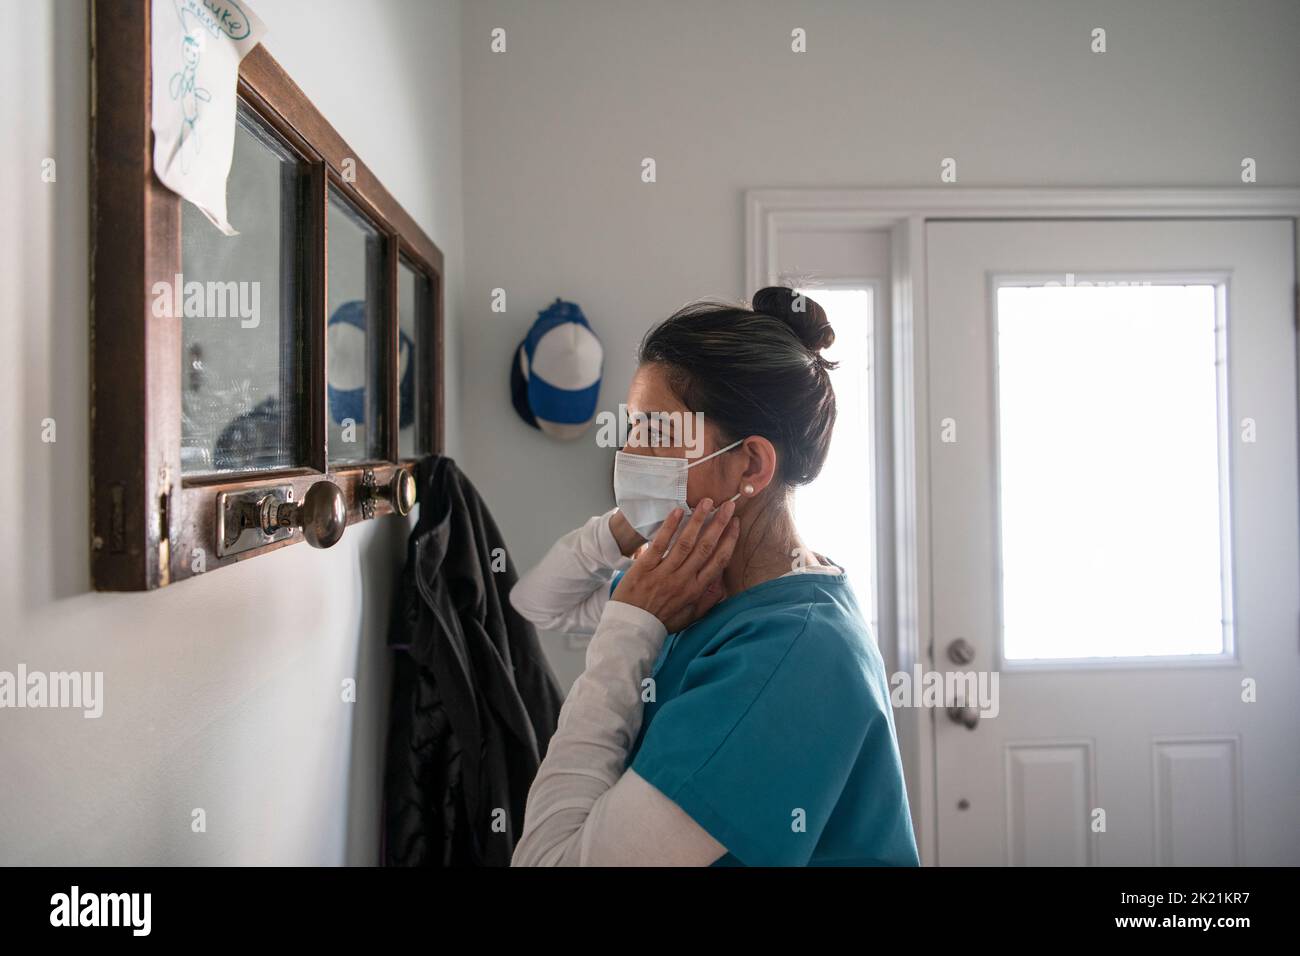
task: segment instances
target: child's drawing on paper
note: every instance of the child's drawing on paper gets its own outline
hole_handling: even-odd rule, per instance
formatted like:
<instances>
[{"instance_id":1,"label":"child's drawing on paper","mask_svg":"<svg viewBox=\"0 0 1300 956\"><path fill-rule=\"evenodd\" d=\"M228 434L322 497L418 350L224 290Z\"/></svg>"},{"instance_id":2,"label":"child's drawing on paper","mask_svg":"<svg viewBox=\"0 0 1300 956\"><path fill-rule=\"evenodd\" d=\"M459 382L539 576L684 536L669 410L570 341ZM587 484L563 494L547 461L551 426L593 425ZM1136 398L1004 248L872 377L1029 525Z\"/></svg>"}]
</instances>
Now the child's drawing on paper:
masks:
<instances>
[{"instance_id":1,"label":"child's drawing on paper","mask_svg":"<svg viewBox=\"0 0 1300 956\"><path fill-rule=\"evenodd\" d=\"M203 39L201 34L187 33L182 40L182 69L171 77L169 91L173 100L180 100L183 118L179 147L183 172L188 172L191 165L191 155L202 150L198 126L200 110L199 104L210 102L211 96L207 89L198 85L198 67L202 53Z\"/></svg>"},{"instance_id":2,"label":"child's drawing on paper","mask_svg":"<svg viewBox=\"0 0 1300 956\"><path fill-rule=\"evenodd\" d=\"M226 185L232 164L237 118L237 88L239 63L256 45L266 28L248 6L248 0L150 0L152 84L151 99L151 124L154 134L153 171L163 184L195 205L224 236L238 235L227 219Z\"/></svg>"}]
</instances>

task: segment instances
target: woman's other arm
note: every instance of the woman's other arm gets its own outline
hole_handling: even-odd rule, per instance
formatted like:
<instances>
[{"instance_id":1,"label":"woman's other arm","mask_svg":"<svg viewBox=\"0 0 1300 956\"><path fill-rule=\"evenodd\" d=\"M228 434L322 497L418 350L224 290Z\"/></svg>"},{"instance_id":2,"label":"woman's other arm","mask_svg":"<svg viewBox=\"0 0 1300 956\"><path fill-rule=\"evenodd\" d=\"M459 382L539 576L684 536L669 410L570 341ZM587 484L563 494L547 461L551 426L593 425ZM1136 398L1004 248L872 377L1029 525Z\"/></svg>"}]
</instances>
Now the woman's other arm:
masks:
<instances>
[{"instance_id":1,"label":"woman's other arm","mask_svg":"<svg viewBox=\"0 0 1300 956\"><path fill-rule=\"evenodd\" d=\"M631 565L630 555L642 541L616 508L604 514L592 517L583 525L560 538L537 565L522 576L510 593L511 604L523 616L541 629L577 635L592 635L596 629L609 596L609 583L614 572Z\"/></svg>"},{"instance_id":2,"label":"woman's other arm","mask_svg":"<svg viewBox=\"0 0 1300 956\"><path fill-rule=\"evenodd\" d=\"M513 854L512 865L577 865L706 866L725 854L726 849L663 793L633 772L624 770L629 750L639 731L642 718L642 683L649 675L667 634L664 626L653 614L621 601L608 601L588 648L584 673L577 679L561 710L558 725L529 793L522 836Z\"/></svg>"}]
</instances>

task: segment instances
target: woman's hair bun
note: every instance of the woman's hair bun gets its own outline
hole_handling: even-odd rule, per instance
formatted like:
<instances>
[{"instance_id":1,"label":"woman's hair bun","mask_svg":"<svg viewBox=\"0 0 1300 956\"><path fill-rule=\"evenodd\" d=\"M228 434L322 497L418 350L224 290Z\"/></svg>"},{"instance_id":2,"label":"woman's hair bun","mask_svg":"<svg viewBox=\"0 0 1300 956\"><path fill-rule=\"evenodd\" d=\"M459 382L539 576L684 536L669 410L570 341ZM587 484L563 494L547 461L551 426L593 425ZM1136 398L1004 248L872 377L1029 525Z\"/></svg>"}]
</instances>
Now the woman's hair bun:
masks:
<instances>
[{"instance_id":1,"label":"woman's hair bun","mask_svg":"<svg viewBox=\"0 0 1300 956\"><path fill-rule=\"evenodd\" d=\"M807 349L817 352L832 345L836 336L823 308L811 298L783 285L762 288L752 297L752 309L756 312L779 318L789 325Z\"/></svg>"}]
</instances>

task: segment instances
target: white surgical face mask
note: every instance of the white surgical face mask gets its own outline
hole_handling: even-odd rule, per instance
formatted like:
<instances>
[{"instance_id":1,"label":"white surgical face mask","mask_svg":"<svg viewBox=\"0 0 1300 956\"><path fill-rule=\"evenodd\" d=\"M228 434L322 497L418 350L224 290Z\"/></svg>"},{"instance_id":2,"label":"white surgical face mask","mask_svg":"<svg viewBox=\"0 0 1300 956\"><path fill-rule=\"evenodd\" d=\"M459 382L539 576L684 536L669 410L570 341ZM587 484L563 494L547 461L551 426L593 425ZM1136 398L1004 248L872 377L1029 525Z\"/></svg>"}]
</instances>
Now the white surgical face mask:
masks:
<instances>
[{"instance_id":1,"label":"white surgical face mask","mask_svg":"<svg viewBox=\"0 0 1300 956\"><path fill-rule=\"evenodd\" d=\"M668 458L617 451L614 473L614 492L618 507L637 532L645 538L651 538L674 508L682 508L685 516L690 516L691 509L687 502L688 470L741 444L743 439L690 463L686 458ZM729 500L734 501L740 497L738 493Z\"/></svg>"}]
</instances>

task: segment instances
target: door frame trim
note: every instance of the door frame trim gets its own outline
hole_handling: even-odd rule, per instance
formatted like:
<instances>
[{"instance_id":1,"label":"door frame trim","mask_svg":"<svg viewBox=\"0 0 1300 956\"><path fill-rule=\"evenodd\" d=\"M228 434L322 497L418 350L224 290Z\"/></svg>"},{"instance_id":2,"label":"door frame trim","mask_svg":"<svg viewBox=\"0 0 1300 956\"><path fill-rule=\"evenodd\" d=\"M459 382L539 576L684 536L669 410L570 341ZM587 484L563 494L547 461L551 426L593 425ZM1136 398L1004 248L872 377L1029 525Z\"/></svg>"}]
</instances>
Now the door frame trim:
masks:
<instances>
[{"instance_id":1,"label":"door frame trim","mask_svg":"<svg viewBox=\"0 0 1300 956\"><path fill-rule=\"evenodd\" d=\"M933 220L1284 218L1300 220L1300 188L1242 185L1228 187L1010 188L927 187L832 189L804 188L759 188L744 192L745 248L745 297L765 285L778 284L777 253L781 231L792 229L876 230L889 233L891 245L890 352L894 402L892 458L893 478L896 659L899 671L934 667L930 551L927 373L928 336L925 224ZM938 864L934 710L906 707L895 714L922 865ZM1300 245L1297 241L1296 275L1300 277ZM1300 316L1300 287L1295 294Z\"/></svg>"}]
</instances>

